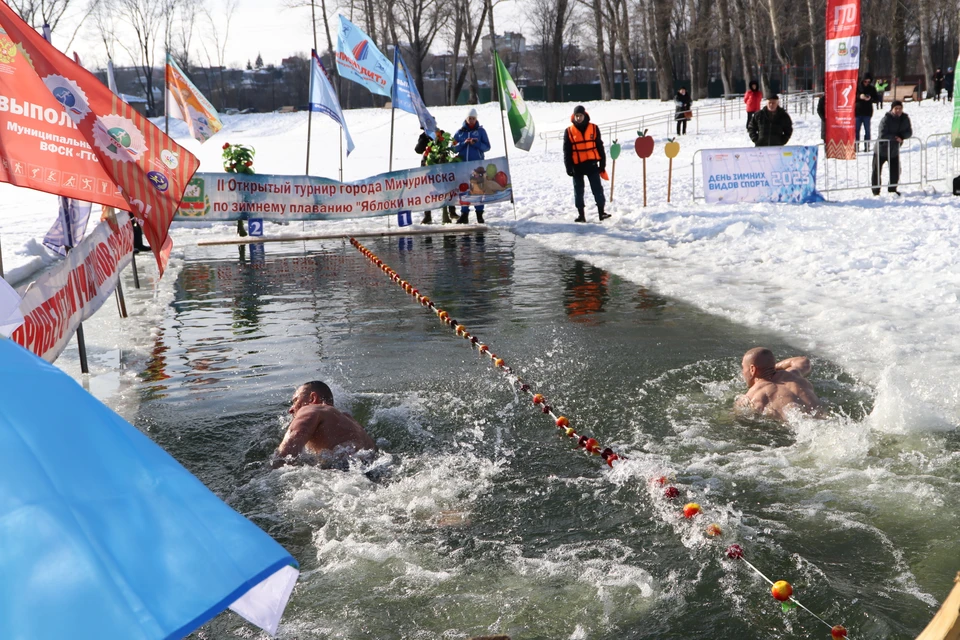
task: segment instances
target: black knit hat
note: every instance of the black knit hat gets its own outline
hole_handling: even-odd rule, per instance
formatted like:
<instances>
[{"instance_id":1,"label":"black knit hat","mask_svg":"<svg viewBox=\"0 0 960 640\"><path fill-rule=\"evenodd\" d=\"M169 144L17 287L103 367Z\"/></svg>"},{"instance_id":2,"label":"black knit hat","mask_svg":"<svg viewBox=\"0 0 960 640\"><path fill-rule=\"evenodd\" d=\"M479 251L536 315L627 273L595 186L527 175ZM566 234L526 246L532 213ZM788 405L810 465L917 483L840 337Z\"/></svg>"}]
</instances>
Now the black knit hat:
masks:
<instances>
[{"instance_id":1,"label":"black knit hat","mask_svg":"<svg viewBox=\"0 0 960 640\"><path fill-rule=\"evenodd\" d=\"M765 100L779 100L779 97L777 93L773 92L768 92L765 97Z\"/></svg>"},{"instance_id":2,"label":"black knit hat","mask_svg":"<svg viewBox=\"0 0 960 640\"><path fill-rule=\"evenodd\" d=\"M586 111L584 106L582 105L578 105L574 108L573 113L575 115L579 113L580 114L586 114Z\"/></svg>"}]
</instances>

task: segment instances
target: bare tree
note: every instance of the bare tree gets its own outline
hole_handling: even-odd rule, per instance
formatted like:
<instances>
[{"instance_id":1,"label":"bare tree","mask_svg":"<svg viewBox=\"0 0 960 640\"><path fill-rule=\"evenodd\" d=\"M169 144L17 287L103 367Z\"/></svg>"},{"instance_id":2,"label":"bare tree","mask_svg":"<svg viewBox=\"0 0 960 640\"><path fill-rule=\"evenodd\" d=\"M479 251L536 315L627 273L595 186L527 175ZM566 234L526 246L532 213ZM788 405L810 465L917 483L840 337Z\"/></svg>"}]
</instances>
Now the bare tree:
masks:
<instances>
[{"instance_id":1,"label":"bare tree","mask_svg":"<svg viewBox=\"0 0 960 640\"><path fill-rule=\"evenodd\" d=\"M220 109L225 108L228 103L227 88L225 80L226 62L226 50L229 34L230 26L240 0L225 0L224 4L215 17L209 7L205 6L200 10L206 19L206 32L201 40L201 57L206 68L208 86L216 88L215 96L206 96ZM216 78L208 77L212 70L216 71Z\"/></svg>"},{"instance_id":2,"label":"bare tree","mask_svg":"<svg viewBox=\"0 0 960 640\"><path fill-rule=\"evenodd\" d=\"M540 48L540 58L547 101L556 101L558 87L563 66L564 35L570 20L574 6L569 0L531 0L527 15L533 26L534 34Z\"/></svg>"},{"instance_id":3,"label":"bare tree","mask_svg":"<svg viewBox=\"0 0 960 640\"><path fill-rule=\"evenodd\" d=\"M405 48L409 55L404 57L413 74L418 91L423 95L423 64L442 25L448 17L449 7L446 0L396 0L395 4L396 24L405 37L407 46ZM400 45L395 39L394 44Z\"/></svg>"}]
</instances>

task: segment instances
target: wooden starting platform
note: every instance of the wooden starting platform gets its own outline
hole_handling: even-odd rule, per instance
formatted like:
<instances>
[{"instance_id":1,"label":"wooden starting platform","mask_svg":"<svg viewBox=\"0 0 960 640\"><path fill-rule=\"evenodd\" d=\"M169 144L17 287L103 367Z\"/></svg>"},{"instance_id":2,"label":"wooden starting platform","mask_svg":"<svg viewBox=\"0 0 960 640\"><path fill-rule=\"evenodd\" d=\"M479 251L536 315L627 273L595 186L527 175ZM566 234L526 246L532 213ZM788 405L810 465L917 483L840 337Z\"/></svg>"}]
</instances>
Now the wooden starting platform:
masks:
<instances>
[{"instance_id":1,"label":"wooden starting platform","mask_svg":"<svg viewBox=\"0 0 960 640\"><path fill-rule=\"evenodd\" d=\"M352 237L357 238L428 235L448 235L491 230L486 224L442 225L435 229L427 229L421 228L409 230L403 230L376 232L334 233L303 235L286 235L271 237L264 236L198 241L197 246L241 245L282 242L300 242L304 241L348 238Z\"/></svg>"}]
</instances>

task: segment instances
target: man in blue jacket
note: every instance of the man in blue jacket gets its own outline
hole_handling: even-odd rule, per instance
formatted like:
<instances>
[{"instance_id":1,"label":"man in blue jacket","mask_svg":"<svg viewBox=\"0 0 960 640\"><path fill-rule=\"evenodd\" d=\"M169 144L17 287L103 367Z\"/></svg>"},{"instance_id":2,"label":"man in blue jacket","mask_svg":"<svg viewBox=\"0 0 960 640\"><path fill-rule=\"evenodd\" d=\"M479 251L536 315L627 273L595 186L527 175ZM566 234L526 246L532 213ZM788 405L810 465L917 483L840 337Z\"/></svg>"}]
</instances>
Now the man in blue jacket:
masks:
<instances>
[{"instance_id":1,"label":"man in blue jacket","mask_svg":"<svg viewBox=\"0 0 960 640\"><path fill-rule=\"evenodd\" d=\"M454 146L461 162L475 162L483 160L485 152L489 151L491 147L488 137L484 129L478 122L476 108L471 108L463 125L454 136ZM457 221L458 225L468 223L469 206L462 206L460 216ZM483 224L484 205L480 204L475 206L477 222Z\"/></svg>"}]
</instances>

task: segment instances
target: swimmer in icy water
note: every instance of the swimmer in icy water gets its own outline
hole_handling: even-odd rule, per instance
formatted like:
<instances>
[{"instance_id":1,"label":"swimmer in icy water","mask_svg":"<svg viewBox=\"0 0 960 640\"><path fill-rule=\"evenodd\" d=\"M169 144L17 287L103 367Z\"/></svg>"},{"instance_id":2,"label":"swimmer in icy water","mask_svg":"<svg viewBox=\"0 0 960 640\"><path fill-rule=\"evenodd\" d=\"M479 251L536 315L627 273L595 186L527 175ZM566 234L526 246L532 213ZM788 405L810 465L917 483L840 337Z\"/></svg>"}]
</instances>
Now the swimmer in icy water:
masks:
<instances>
[{"instance_id":1,"label":"swimmer in icy water","mask_svg":"<svg viewBox=\"0 0 960 640\"><path fill-rule=\"evenodd\" d=\"M742 360L742 376L748 387L747 394L738 397L734 408L782 420L786 419L785 413L792 408L809 414L816 415L820 406L812 385L806 378L811 371L812 367L808 358L804 356L793 357L777 362L771 350L759 346L747 351Z\"/></svg>"},{"instance_id":2,"label":"swimmer in icy water","mask_svg":"<svg viewBox=\"0 0 960 640\"><path fill-rule=\"evenodd\" d=\"M345 469L349 468L349 459L356 454L364 452L372 453L377 451L376 444L363 428L349 415L335 408L331 390L324 382L312 381L300 386L295 392L289 412L294 417L271 463L275 469L305 452L316 456L321 467Z\"/></svg>"}]
</instances>

